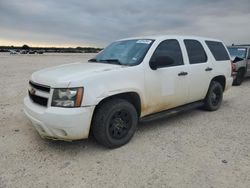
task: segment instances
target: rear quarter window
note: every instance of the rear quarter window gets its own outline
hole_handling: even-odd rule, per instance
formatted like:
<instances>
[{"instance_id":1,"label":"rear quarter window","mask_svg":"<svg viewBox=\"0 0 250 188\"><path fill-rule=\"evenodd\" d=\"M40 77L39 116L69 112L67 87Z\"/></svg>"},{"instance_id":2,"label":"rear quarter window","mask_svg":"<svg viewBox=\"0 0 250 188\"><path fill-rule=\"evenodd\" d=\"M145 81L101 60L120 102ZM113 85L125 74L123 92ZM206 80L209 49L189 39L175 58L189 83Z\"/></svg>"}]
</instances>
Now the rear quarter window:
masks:
<instances>
[{"instance_id":1,"label":"rear quarter window","mask_svg":"<svg viewBox=\"0 0 250 188\"><path fill-rule=\"evenodd\" d=\"M216 61L223 61L230 60L230 58L222 42L212 41L205 41L207 45L214 57Z\"/></svg>"}]
</instances>

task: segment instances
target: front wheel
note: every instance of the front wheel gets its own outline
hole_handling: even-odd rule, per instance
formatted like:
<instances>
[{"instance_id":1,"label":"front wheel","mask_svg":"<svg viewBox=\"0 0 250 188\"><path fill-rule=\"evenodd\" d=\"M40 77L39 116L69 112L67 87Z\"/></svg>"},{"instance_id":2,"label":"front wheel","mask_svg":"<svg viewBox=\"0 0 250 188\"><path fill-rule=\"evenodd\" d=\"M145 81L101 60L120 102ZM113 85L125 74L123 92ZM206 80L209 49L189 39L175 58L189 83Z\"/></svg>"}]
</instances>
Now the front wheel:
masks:
<instances>
[{"instance_id":1,"label":"front wheel","mask_svg":"<svg viewBox=\"0 0 250 188\"><path fill-rule=\"evenodd\" d=\"M219 82L213 81L212 81L209 88L208 92L204 101L204 106L206 110L213 111L218 110L221 105L223 97L223 90L222 86Z\"/></svg>"},{"instance_id":2,"label":"front wheel","mask_svg":"<svg viewBox=\"0 0 250 188\"><path fill-rule=\"evenodd\" d=\"M99 106L94 115L92 126L93 135L99 143L109 148L116 148L121 146L127 143L133 136L135 132L138 122L138 117L137 112L134 106L130 103L125 100L119 99L114 99L104 103Z\"/></svg>"}]
</instances>

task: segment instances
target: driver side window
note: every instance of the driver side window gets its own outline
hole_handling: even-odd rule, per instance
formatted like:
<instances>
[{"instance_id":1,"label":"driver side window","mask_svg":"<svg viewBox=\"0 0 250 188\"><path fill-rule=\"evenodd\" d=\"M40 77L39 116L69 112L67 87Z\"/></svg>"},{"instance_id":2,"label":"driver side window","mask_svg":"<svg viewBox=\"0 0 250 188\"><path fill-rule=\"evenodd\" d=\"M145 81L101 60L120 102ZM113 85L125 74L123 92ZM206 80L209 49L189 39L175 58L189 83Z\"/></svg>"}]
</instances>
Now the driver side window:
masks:
<instances>
[{"instance_id":1,"label":"driver side window","mask_svg":"<svg viewBox=\"0 0 250 188\"><path fill-rule=\"evenodd\" d=\"M250 47L248 50L248 59L250 59Z\"/></svg>"},{"instance_id":2,"label":"driver side window","mask_svg":"<svg viewBox=\"0 0 250 188\"><path fill-rule=\"evenodd\" d=\"M176 39L169 39L164 41L159 44L152 56L150 62L152 62L156 61L157 58L166 56L172 60L173 62L174 63L164 66L166 67L177 66L184 65L182 53L179 43Z\"/></svg>"}]
</instances>

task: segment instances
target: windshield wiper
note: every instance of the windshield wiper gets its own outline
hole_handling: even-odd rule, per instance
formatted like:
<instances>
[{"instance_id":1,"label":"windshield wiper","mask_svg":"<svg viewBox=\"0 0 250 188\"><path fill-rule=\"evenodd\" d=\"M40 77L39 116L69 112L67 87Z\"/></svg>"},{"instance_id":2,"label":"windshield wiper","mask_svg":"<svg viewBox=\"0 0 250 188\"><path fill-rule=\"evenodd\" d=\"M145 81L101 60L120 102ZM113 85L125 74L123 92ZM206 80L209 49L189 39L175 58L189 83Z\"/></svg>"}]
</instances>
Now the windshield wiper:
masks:
<instances>
[{"instance_id":1,"label":"windshield wiper","mask_svg":"<svg viewBox=\"0 0 250 188\"><path fill-rule=\"evenodd\" d=\"M123 65L118 59L104 59L98 60L95 58L91 58L93 59L89 59L88 62L107 62L112 64L116 64Z\"/></svg>"},{"instance_id":2,"label":"windshield wiper","mask_svg":"<svg viewBox=\"0 0 250 188\"><path fill-rule=\"evenodd\" d=\"M103 60L99 60L99 62L107 62L113 64L125 65L123 64L117 59L101 59Z\"/></svg>"},{"instance_id":3,"label":"windshield wiper","mask_svg":"<svg viewBox=\"0 0 250 188\"><path fill-rule=\"evenodd\" d=\"M93 58L91 59L89 59L88 62L97 62L97 59Z\"/></svg>"},{"instance_id":4,"label":"windshield wiper","mask_svg":"<svg viewBox=\"0 0 250 188\"><path fill-rule=\"evenodd\" d=\"M117 59L104 59L98 60L95 58L91 58L93 59L89 59L88 62L105 62L111 64L112 64L125 65L123 64Z\"/></svg>"}]
</instances>

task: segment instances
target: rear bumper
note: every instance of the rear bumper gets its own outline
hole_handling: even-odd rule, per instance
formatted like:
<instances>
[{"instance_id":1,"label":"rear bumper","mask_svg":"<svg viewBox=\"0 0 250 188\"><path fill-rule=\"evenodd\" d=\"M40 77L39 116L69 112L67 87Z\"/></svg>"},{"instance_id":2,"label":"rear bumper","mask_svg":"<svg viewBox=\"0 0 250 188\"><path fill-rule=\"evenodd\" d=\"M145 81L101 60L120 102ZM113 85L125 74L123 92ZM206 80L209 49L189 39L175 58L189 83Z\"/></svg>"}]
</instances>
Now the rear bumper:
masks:
<instances>
[{"instance_id":1,"label":"rear bumper","mask_svg":"<svg viewBox=\"0 0 250 188\"><path fill-rule=\"evenodd\" d=\"M24 111L27 117L31 120L32 124L36 129L42 137L53 139L62 140L76 140L81 139L88 138L94 106L89 107L71 108L48 107L48 108L38 105L34 103L30 100L28 96L24 100Z\"/></svg>"},{"instance_id":2,"label":"rear bumper","mask_svg":"<svg viewBox=\"0 0 250 188\"><path fill-rule=\"evenodd\" d=\"M238 73L239 72L236 71L232 72L233 81L235 79L236 79Z\"/></svg>"}]
</instances>

